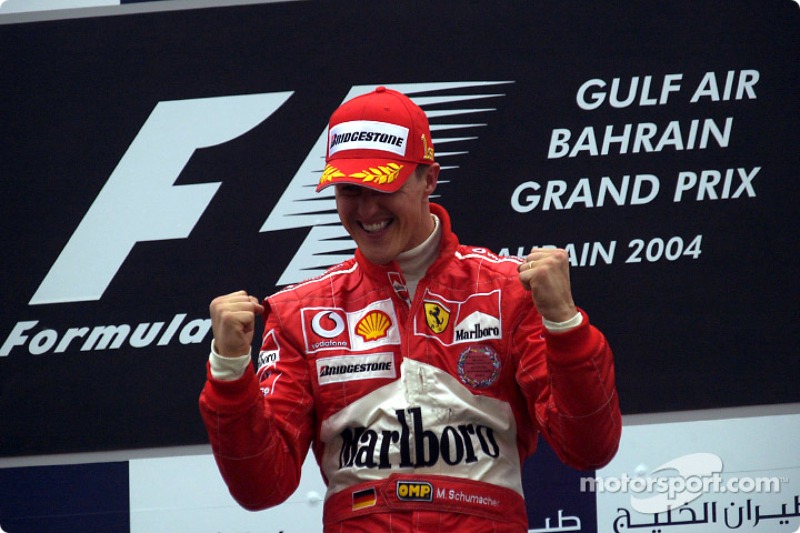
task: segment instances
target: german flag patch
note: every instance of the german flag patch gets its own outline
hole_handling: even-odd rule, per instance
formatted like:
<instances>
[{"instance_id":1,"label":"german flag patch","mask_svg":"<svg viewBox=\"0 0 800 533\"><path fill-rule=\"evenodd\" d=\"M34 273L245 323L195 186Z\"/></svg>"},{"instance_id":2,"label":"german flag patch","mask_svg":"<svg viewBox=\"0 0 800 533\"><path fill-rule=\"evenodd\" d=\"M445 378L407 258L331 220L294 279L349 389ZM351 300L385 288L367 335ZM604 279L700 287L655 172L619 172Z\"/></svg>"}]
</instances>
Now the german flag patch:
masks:
<instances>
[{"instance_id":1,"label":"german flag patch","mask_svg":"<svg viewBox=\"0 0 800 533\"><path fill-rule=\"evenodd\" d=\"M353 501L352 506L352 510L355 511L374 506L377 502L377 496L374 488L371 488L351 493Z\"/></svg>"}]
</instances>

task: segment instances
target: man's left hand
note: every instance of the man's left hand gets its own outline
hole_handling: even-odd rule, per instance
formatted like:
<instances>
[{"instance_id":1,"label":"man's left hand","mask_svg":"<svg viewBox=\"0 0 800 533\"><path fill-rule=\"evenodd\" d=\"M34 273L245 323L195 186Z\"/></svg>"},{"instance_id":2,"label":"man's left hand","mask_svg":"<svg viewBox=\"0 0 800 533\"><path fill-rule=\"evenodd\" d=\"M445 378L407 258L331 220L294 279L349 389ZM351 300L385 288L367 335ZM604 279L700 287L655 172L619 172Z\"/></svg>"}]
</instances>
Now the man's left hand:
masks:
<instances>
[{"instance_id":1,"label":"man's left hand","mask_svg":"<svg viewBox=\"0 0 800 533\"><path fill-rule=\"evenodd\" d=\"M534 304L543 318L553 322L564 322L574 317L578 312L574 304L572 297L569 273L569 255L564 249L546 248L534 248L518 267L520 281L526 289L531 291Z\"/></svg>"}]
</instances>

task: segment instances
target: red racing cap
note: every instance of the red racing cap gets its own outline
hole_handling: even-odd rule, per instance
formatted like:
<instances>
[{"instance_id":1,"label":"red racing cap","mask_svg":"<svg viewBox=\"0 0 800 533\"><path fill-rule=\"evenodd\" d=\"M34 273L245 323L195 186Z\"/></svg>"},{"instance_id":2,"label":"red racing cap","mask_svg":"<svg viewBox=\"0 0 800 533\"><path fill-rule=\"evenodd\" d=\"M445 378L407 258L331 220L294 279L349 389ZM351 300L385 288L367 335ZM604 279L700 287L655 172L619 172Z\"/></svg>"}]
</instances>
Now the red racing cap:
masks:
<instances>
[{"instance_id":1,"label":"red racing cap","mask_svg":"<svg viewBox=\"0 0 800 533\"><path fill-rule=\"evenodd\" d=\"M343 184L353 184L388 193L397 191L420 164L430 164L434 162L434 152L428 119L423 110L404 94L384 87L379 87L372 92L354 98L341 105L333 114L329 122L325 169L316 188L317 193L330 185Z\"/></svg>"}]
</instances>

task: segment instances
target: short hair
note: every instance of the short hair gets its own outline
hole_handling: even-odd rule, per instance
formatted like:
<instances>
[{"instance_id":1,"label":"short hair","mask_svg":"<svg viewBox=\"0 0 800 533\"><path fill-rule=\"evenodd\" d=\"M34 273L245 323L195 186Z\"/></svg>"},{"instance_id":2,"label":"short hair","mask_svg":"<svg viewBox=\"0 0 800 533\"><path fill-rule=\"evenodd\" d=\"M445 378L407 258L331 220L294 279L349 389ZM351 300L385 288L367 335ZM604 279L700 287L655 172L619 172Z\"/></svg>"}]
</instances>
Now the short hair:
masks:
<instances>
[{"instance_id":1,"label":"short hair","mask_svg":"<svg viewBox=\"0 0 800 533\"><path fill-rule=\"evenodd\" d=\"M431 165L429 164L418 164L416 169L415 170L413 175L418 178L423 178L427 172Z\"/></svg>"}]
</instances>

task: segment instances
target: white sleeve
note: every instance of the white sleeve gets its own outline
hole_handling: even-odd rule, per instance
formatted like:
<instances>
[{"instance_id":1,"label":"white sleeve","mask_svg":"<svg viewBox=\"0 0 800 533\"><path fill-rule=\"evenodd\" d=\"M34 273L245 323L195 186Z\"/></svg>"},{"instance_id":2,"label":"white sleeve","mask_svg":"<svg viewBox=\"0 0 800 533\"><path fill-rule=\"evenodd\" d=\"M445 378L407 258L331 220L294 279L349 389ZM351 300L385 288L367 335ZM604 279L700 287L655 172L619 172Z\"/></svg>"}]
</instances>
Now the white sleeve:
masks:
<instances>
[{"instance_id":1,"label":"white sleeve","mask_svg":"<svg viewBox=\"0 0 800 533\"><path fill-rule=\"evenodd\" d=\"M583 316L579 311L577 314L567 321L559 322L553 322L542 317L542 323L547 330L553 333L562 333L575 328L581 325L583 321Z\"/></svg>"},{"instance_id":2,"label":"white sleeve","mask_svg":"<svg viewBox=\"0 0 800 533\"><path fill-rule=\"evenodd\" d=\"M248 365L251 364L251 355L249 352L245 355L233 357L225 357L215 352L213 339L209 357L210 367L210 371L213 378L224 381L233 381L241 377L244 373Z\"/></svg>"}]
</instances>

